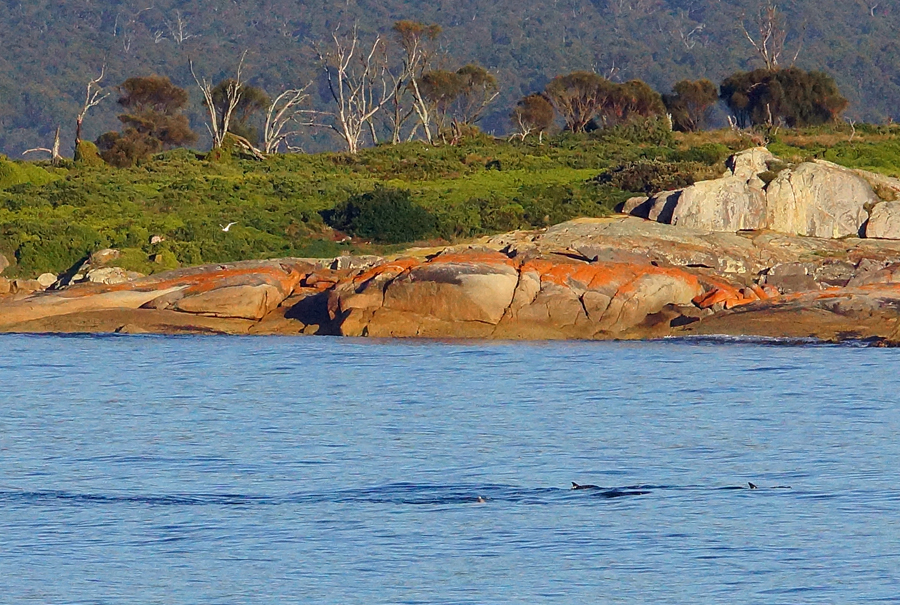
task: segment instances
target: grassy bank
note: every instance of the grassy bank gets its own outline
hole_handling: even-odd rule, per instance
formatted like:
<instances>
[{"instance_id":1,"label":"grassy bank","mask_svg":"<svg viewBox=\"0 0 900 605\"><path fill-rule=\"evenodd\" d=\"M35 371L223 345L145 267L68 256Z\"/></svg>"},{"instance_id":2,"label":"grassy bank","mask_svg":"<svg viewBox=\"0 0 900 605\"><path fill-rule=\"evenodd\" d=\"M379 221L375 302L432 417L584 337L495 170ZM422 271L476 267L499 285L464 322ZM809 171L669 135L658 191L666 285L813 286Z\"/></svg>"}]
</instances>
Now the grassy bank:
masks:
<instances>
[{"instance_id":1,"label":"grassy bank","mask_svg":"<svg viewBox=\"0 0 900 605\"><path fill-rule=\"evenodd\" d=\"M398 249L416 240L450 242L490 233L557 223L578 216L604 216L626 197L721 174L728 153L754 144L749 138L729 131L685 135L630 129L593 136L561 136L539 145L480 137L459 146L433 147L418 143L369 149L357 154L278 155L263 161L229 158L212 161L192 151L175 149L129 170L68 164L62 167L0 160L0 252L16 263L3 276L26 276L65 270L95 250L110 247L123 249L122 266L147 273L182 265L282 256L335 256L344 252L375 253ZM846 165L900 176L900 129L857 126L855 136L848 127L780 133L771 150L794 159L821 157ZM368 234L349 239L325 221L336 207L347 213L367 203L365 194L378 189L388 192L381 197L410 204L428 213L420 231L405 231L403 204L390 206L391 211L360 212L352 229ZM391 221L392 237L379 237L381 224L360 227L361 221ZM237 222L227 233L220 227L230 222Z\"/></svg>"}]
</instances>

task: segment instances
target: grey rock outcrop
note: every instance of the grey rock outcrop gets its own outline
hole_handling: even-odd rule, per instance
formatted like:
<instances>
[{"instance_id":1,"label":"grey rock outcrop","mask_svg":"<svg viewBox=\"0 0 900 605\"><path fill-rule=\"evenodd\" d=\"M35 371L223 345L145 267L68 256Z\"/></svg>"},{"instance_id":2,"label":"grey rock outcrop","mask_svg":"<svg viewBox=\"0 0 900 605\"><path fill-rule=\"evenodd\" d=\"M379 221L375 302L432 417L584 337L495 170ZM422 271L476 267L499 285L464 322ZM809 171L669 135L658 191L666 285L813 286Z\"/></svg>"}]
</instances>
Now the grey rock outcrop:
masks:
<instances>
[{"instance_id":1,"label":"grey rock outcrop","mask_svg":"<svg viewBox=\"0 0 900 605\"><path fill-rule=\"evenodd\" d=\"M872 210L870 214L866 229L866 238L891 239L900 239L900 201L878 203Z\"/></svg>"},{"instance_id":2,"label":"grey rock outcrop","mask_svg":"<svg viewBox=\"0 0 900 605\"><path fill-rule=\"evenodd\" d=\"M735 154L726 163L728 170L723 178L698 182L682 190L662 192L642 203L627 205L622 209L630 214L658 222L691 228L712 231L732 232L761 229L766 226L766 199L764 189L765 185L756 175L767 170L767 162L777 159L766 148L755 148Z\"/></svg>"},{"instance_id":3,"label":"grey rock outcrop","mask_svg":"<svg viewBox=\"0 0 900 605\"><path fill-rule=\"evenodd\" d=\"M636 215L634 212L648 202L650 198L646 196L638 196L627 199L622 205L621 208L616 209L625 214L631 214Z\"/></svg>"},{"instance_id":4,"label":"grey rock outcrop","mask_svg":"<svg viewBox=\"0 0 900 605\"><path fill-rule=\"evenodd\" d=\"M859 169L855 169L854 172L866 180L875 191L879 198L886 201L894 201L900 199L900 179L895 178L872 172Z\"/></svg>"},{"instance_id":5,"label":"grey rock outcrop","mask_svg":"<svg viewBox=\"0 0 900 605\"><path fill-rule=\"evenodd\" d=\"M92 253L89 260L92 267L97 268L102 266L119 258L121 255L120 251L115 249L102 249Z\"/></svg>"},{"instance_id":6,"label":"grey rock outcrop","mask_svg":"<svg viewBox=\"0 0 900 605\"><path fill-rule=\"evenodd\" d=\"M766 223L766 198L763 188L763 183L754 174L748 179L736 176L716 180L699 182L683 190L672 213L670 224L713 231L735 232L742 230L754 230L764 228Z\"/></svg>"},{"instance_id":7,"label":"grey rock outcrop","mask_svg":"<svg viewBox=\"0 0 900 605\"><path fill-rule=\"evenodd\" d=\"M86 274L87 282L110 285L124 283L143 276L141 273L129 272L120 267L103 267L105 268L93 269Z\"/></svg>"},{"instance_id":8,"label":"grey rock outcrop","mask_svg":"<svg viewBox=\"0 0 900 605\"><path fill-rule=\"evenodd\" d=\"M783 170L767 186L760 177L778 159L765 148L754 148L735 154L726 163L728 170L721 179L699 182L682 190L661 192L645 201L634 199L623 205L623 211L653 221L708 231L731 232L766 229L786 234L826 238L840 238L860 235L869 217L868 211L883 201L872 187L878 188L889 199L900 196L900 181L872 173L847 169L832 163L818 160ZM900 238L900 205L896 209L892 206L882 205L866 233L868 237Z\"/></svg>"},{"instance_id":9,"label":"grey rock outcrop","mask_svg":"<svg viewBox=\"0 0 900 605\"><path fill-rule=\"evenodd\" d=\"M40 283L43 288L49 288L56 283L58 279L56 274L50 273L45 273L40 275L37 279L38 283Z\"/></svg>"},{"instance_id":10,"label":"grey rock outcrop","mask_svg":"<svg viewBox=\"0 0 900 605\"><path fill-rule=\"evenodd\" d=\"M767 227L777 232L824 238L838 238L859 235L861 228L868 219L866 208L873 206L880 201L867 181L853 171L828 162L816 161L801 164L793 169L782 172L767 188Z\"/></svg>"},{"instance_id":11,"label":"grey rock outcrop","mask_svg":"<svg viewBox=\"0 0 900 605\"><path fill-rule=\"evenodd\" d=\"M671 224L673 215L683 192L682 190L674 190L661 192L649 198L644 202L634 207L630 213L634 216L665 224Z\"/></svg>"},{"instance_id":12,"label":"grey rock outcrop","mask_svg":"<svg viewBox=\"0 0 900 605\"><path fill-rule=\"evenodd\" d=\"M0 274L2 274L5 269L10 266L10 264L8 260L4 255L0 254Z\"/></svg>"},{"instance_id":13,"label":"grey rock outcrop","mask_svg":"<svg viewBox=\"0 0 900 605\"><path fill-rule=\"evenodd\" d=\"M778 160L766 147L758 147L739 152L730 157L726 162L726 166L732 176L748 181L759 174L768 170L768 163Z\"/></svg>"},{"instance_id":14,"label":"grey rock outcrop","mask_svg":"<svg viewBox=\"0 0 900 605\"><path fill-rule=\"evenodd\" d=\"M764 276L761 283L772 286L782 293L790 293L817 290L821 288L814 275L816 268L813 263L807 263L791 262L777 265L769 269Z\"/></svg>"}]
</instances>

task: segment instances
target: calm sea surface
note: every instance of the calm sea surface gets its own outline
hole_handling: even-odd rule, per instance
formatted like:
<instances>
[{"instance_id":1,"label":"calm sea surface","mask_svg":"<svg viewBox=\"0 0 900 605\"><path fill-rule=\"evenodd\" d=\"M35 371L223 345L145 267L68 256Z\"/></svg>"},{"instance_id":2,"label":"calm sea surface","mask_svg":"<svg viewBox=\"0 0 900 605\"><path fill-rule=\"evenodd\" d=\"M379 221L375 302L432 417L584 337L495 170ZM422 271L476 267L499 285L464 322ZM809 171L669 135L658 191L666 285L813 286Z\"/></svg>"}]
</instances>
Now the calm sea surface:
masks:
<instances>
[{"instance_id":1,"label":"calm sea surface","mask_svg":"<svg viewBox=\"0 0 900 605\"><path fill-rule=\"evenodd\" d=\"M324 338L0 336L0 603L194 604L235 603L852 603L900 601L900 350L710 342L508 344L504 343L370 342ZM573 481L600 489L570 490Z\"/></svg>"}]
</instances>

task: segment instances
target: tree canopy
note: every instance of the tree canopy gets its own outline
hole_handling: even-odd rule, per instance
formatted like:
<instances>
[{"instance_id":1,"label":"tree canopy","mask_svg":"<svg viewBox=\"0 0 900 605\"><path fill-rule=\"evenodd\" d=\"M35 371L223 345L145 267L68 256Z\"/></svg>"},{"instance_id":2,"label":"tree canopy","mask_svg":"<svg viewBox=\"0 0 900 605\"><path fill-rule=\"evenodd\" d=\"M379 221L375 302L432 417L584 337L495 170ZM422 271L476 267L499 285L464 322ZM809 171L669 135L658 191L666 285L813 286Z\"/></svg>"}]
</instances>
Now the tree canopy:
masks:
<instances>
[{"instance_id":1,"label":"tree canopy","mask_svg":"<svg viewBox=\"0 0 900 605\"><path fill-rule=\"evenodd\" d=\"M124 127L123 133L109 132L102 135L96 140L103 159L116 166L129 166L153 153L169 148L187 145L196 141L198 136L190 129L187 117L181 113L188 102L188 95L185 90L176 86L166 77L153 76L129 78L118 87L120 95L117 103L128 111L117 116Z\"/></svg>"},{"instance_id":2,"label":"tree canopy","mask_svg":"<svg viewBox=\"0 0 900 605\"><path fill-rule=\"evenodd\" d=\"M74 140L74 118L83 104L85 84L106 64L105 87L139 74L157 73L169 76L176 86L189 88L193 100L184 114L203 138L206 114L193 85L187 62L217 81L230 76L246 50L246 82L273 95L312 82L310 104L321 107L327 91L317 77L313 44L326 43L337 26L359 23L361 36L368 40L380 34L394 49L415 38L432 44L439 28L438 48L446 54L433 68L454 69L469 62L481 65L497 78L500 95L483 113L478 125L485 131L501 134L509 129L509 112L524 95L543 90L555 76L576 71L593 71L617 83L640 79L658 91L669 91L679 80L704 78L718 84L733 73L763 67L763 61L746 40L741 23L756 37L752 16L758 12L760 1L671 0L635 1L563 0L553 3L530 0L357 0L337 3L314 0L247 0L226 3L162 0L142 4L132 0L93 0L89 2L7 2L0 16L4 52L0 60L0 151L14 156L31 147L47 147L60 124L64 141ZM787 35L780 67L790 66L803 39L796 66L805 71L828 71L848 101L847 117L876 122L900 118L900 41L900 12L892 2L821 2L817 0L796 0L781 5ZM118 127L118 108L112 98L92 110L83 127L86 141ZM298 143L308 150L337 148L335 140L316 132ZM391 29L398 19L429 25Z\"/></svg>"},{"instance_id":3,"label":"tree canopy","mask_svg":"<svg viewBox=\"0 0 900 605\"><path fill-rule=\"evenodd\" d=\"M783 124L792 127L819 125L835 121L847 107L849 101L841 95L833 78L822 72L806 71L793 67L786 69L773 70L759 69L749 72L739 72L727 78L721 85L721 97L742 127L764 124L778 125Z\"/></svg>"},{"instance_id":4,"label":"tree canopy","mask_svg":"<svg viewBox=\"0 0 900 605\"><path fill-rule=\"evenodd\" d=\"M672 118L674 130L690 132L706 128L712 108L718 100L718 91L716 85L706 79L695 81L683 80L675 84L673 88L673 94L663 95L663 101Z\"/></svg>"}]
</instances>

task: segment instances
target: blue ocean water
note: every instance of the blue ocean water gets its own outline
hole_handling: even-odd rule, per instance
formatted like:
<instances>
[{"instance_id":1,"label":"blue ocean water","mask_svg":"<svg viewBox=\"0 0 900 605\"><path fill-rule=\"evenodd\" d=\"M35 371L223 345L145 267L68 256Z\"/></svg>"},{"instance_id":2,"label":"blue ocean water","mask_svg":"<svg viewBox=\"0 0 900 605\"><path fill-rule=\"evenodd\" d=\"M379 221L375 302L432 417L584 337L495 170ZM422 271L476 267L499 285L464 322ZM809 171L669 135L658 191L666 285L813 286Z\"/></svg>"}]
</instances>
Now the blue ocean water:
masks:
<instances>
[{"instance_id":1,"label":"blue ocean water","mask_svg":"<svg viewBox=\"0 0 900 605\"><path fill-rule=\"evenodd\" d=\"M707 341L632 343L494 343L386 342L315 338L2 335L0 339L0 603L182 604L205 603L855 603L900 601L900 405L899 349ZM571 490L572 481L598 489Z\"/></svg>"}]
</instances>

